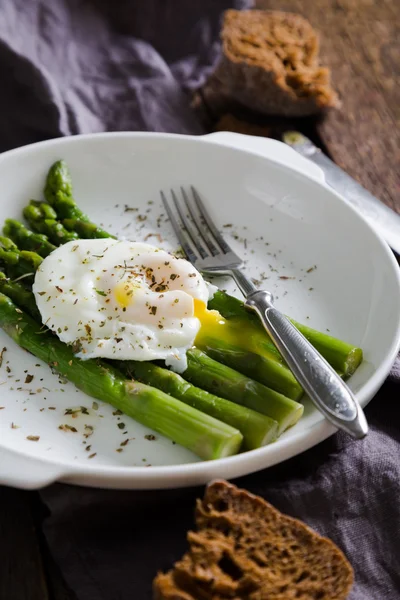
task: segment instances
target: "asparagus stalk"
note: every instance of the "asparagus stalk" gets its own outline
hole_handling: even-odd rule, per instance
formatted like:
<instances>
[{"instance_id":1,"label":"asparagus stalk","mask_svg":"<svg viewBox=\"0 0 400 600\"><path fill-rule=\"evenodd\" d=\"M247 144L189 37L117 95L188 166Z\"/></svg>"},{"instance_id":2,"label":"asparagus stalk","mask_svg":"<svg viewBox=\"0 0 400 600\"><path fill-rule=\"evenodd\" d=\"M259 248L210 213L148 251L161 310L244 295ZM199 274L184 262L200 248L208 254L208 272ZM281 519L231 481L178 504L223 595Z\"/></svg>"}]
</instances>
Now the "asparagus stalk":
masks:
<instances>
[{"instance_id":1,"label":"asparagus stalk","mask_svg":"<svg viewBox=\"0 0 400 600\"><path fill-rule=\"evenodd\" d=\"M301 387L285 364L279 358L279 354L271 353L261 356L243 349L239 346L230 345L223 341L216 338L211 338L201 334L196 340L196 344L220 362L240 371L273 389L293 399L299 399L303 392ZM94 224L74 219L68 219L63 221L70 227L75 226L79 226L79 233L84 237L88 238L101 236L102 234Z\"/></svg>"},{"instance_id":2,"label":"asparagus stalk","mask_svg":"<svg viewBox=\"0 0 400 600\"><path fill-rule=\"evenodd\" d=\"M87 239L110 238L116 239L115 236L110 235L100 227L99 228L96 224L78 219L68 218L70 219L64 219L62 222L66 229L77 233L79 238Z\"/></svg>"},{"instance_id":3,"label":"asparagus stalk","mask_svg":"<svg viewBox=\"0 0 400 600\"><path fill-rule=\"evenodd\" d=\"M39 310L37 309L33 293L23 285L17 282L14 282L7 278L5 274L0 271L0 293L1 293L9 297L14 303L27 312L38 322L40 323L42 319Z\"/></svg>"},{"instance_id":4,"label":"asparagus stalk","mask_svg":"<svg viewBox=\"0 0 400 600\"><path fill-rule=\"evenodd\" d=\"M57 247L50 243L47 237L43 234L39 233L35 233L26 228L22 223L14 219L7 219L3 231L4 235L11 239L19 249L29 251L35 252L44 258L50 254L50 253Z\"/></svg>"},{"instance_id":5,"label":"asparagus stalk","mask_svg":"<svg viewBox=\"0 0 400 600\"><path fill-rule=\"evenodd\" d=\"M75 232L68 231L61 223L56 220L57 215L50 205L42 202L31 200L29 204L24 208L23 212L24 216L33 230L36 232L46 235L53 244L58 245L68 242L72 240L78 239L79 235Z\"/></svg>"},{"instance_id":6,"label":"asparagus stalk","mask_svg":"<svg viewBox=\"0 0 400 600\"><path fill-rule=\"evenodd\" d=\"M144 383L155 387L195 408L224 422L238 429L243 434L243 450L250 450L258 448L276 440L278 429L278 423L270 417L230 401L214 395L189 383L179 375L173 372L149 362L127 361L119 361L117 366L125 375L139 380Z\"/></svg>"},{"instance_id":7,"label":"asparagus stalk","mask_svg":"<svg viewBox=\"0 0 400 600\"><path fill-rule=\"evenodd\" d=\"M48 173L45 186L44 193L46 199L49 205L53 206L60 220L68 219L77 220L80 222L86 222L97 229L97 237L114 237L99 227L91 223L87 215L80 210L73 197L71 178L68 167L64 161L60 160L53 164Z\"/></svg>"},{"instance_id":8,"label":"asparagus stalk","mask_svg":"<svg viewBox=\"0 0 400 600\"><path fill-rule=\"evenodd\" d=\"M335 369L346 377L348 377L353 374L362 361L363 357L362 350L355 346L291 320L292 322L299 330L332 366ZM217 310L227 319L236 319L246 323L250 323L265 334L265 338L268 350L273 344L264 330L256 315L248 312L241 301L221 291L217 291L209 303L208 307Z\"/></svg>"},{"instance_id":9,"label":"asparagus stalk","mask_svg":"<svg viewBox=\"0 0 400 600\"><path fill-rule=\"evenodd\" d=\"M257 342L261 350L265 351L272 356L276 356L277 360L283 362L283 358L275 345L265 330L260 324L258 317L254 314L245 309L243 302L221 290L217 290L209 301L207 306L211 310L216 310L226 319L230 322L238 325L238 330L242 329L245 321L246 329L248 328L252 335L257 338Z\"/></svg>"},{"instance_id":10,"label":"asparagus stalk","mask_svg":"<svg viewBox=\"0 0 400 600\"><path fill-rule=\"evenodd\" d=\"M301 324L294 320L290 319L293 324L331 365L337 371L339 375L347 379L354 373L363 360L363 352L361 348L352 345L332 336L325 334Z\"/></svg>"},{"instance_id":11,"label":"asparagus stalk","mask_svg":"<svg viewBox=\"0 0 400 600\"><path fill-rule=\"evenodd\" d=\"M193 348L187 352L188 366L182 375L193 384L199 386L216 395L245 406L270 417L278 422L278 435L297 422L303 414L304 409L303 405L245 376L233 369L219 363L208 356L197 348Z\"/></svg>"},{"instance_id":12,"label":"asparagus stalk","mask_svg":"<svg viewBox=\"0 0 400 600\"><path fill-rule=\"evenodd\" d=\"M18 251L18 247L9 237L5 236L0 236L0 249L2 249L6 251L10 251L10 250L14 251Z\"/></svg>"},{"instance_id":13,"label":"asparagus stalk","mask_svg":"<svg viewBox=\"0 0 400 600\"><path fill-rule=\"evenodd\" d=\"M68 218L76 218L88 221L88 217L81 211L74 201L72 193L72 182L67 164L63 160L59 160L52 165L48 173L44 190L44 196L49 205L55 208L61 219Z\"/></svg>"},{"instance_id":14,"label":"asparagus stalk","mask_svg":"<svg viewBox=\"0 0 400 600\"><path fill-rule=\"evenodd\" d=\"M37 269L42 262L42 258L37 253L26 251L19 251L16 246L12 249L6 250L4 245L7 245L7 238L0 236L0 263L5 269L8 276L12 279L23 277L32 282Z\"/></svg>"},{"instance_id":15,"label":"asparagus stalk","mask_svg":"<svg viewBox=\"0 0 400 600\"><path fill-rule=\"evenodd\" d=\"M299 400L303 393L302 388L286 365L280 361L273 358L260 355L212 336L209 332L202 333L201 328L195 342L197 347L201 349L211 358L235 370L285 396L294 400Z\"/></svg>"},{"instance_id":16,"label":"asparagus stalk","mask_svg":"<svg viewBox=\"0 0 400 600\"><path fill-rule=\"evenodd\" d=\"M239 451L243 438L242 434L236 429L150 386L131 380L126 380L118 370L107 364L94 360L83 361L75 357L71 347L63 343L50 332L43 332L38 324L30 317L24 313L4 294L0 294L0 326L17 344L51 366L61 375L75 384L78 389L95 398L110 404L135 420L189 449L205 460L221 458L235 454Z\"/></svg>"},{"instance_id":17,"label":"asparagus stalk","mask_svg":"<svg viewBox=\"0 0 400 600\"><path fill-rule=\"evenodd\" d=\"M202 335L196 339L196 343L212 357L222 363L235 369L275 390L288 397L297 400L302 396L302 389L288 368L279 362L244 350L217 339ZM37 253L15 250L4 250L0 249L0 263L4 263L7 274L12 278L28 274L31 281L42 259ZM37 306L32 295L33 306Z\"/></svg>"},{"instance_id":18,"label":"asparagus stalk","mask_svg":"<svg viewBox=\"0 0 400 600\"><path fill-rule=\"evenodd\" d=\"M228 400L213 395L190 384L177 374L149 363L130 361L122 361L117 364L121 371L161 390L216 418L237 428L243 435L245 449L253 449L271 442L276 438L278 424L272 419L246 407L245 399L241 403L245 406L240 406ZM10 298L40 323L41 319L33 293L17 283L7 280L4 274L0 273L0 290ZM214 370L208 368L208 364L199 357L195 360L200 363L205 378L212 382L215 376ZM230 376L230 370L220 365L221 374L225 368L225 375ZM262 393L271 394L274 398L280 396L267 389ZM261 407L263 404L263 398L261 398ZM233 394L236 402L237 395Z\"/></svg>"},{"instance_id":19,"label":"asparagus stalk","mask_svg":"<svg viewBox=\"0 0 400 600\"><path fill-rule=\"evenodd\" d=\"M251 404L247 404L245 394L242 399L235 389L230 390L230 382L226 381L227 386L226 399L219 398L190 384L177 374L148 362L128 361L119 361L118 368L128 376L133 376L145 383L153 386L196 408L237 428L243 435L245 449L253 449L271 442L277 437L278 423L271 418L265 407L265 399L270 397L278 404L280 395L260 385L259 399L253 392ZM220 375L220 382L224 377L231 378L231 370L209 359L202 353L191 350L188 354L188 364L194 363L193 369L198 365L198 371L202 373L202 377L198 380L200 385L204 388L202 378L213 387L213 381L217 382L216 373ZM0 290L40 323L41 317L37 308L33 292L17 284L6 279L4 274L0 273L8 284L2 291L2 279L0 279ZM293 407L293 424L299 407L303 406L284 398L282 404L282 413L277 415L280 417L279 430L286 427L287 422L292 422L287 406ZM236 378L234 386L239 382L242 391L256 383L233 371ZM261 409L257 412L252 409L257 407Z\"/></svg>"}]
</instances>

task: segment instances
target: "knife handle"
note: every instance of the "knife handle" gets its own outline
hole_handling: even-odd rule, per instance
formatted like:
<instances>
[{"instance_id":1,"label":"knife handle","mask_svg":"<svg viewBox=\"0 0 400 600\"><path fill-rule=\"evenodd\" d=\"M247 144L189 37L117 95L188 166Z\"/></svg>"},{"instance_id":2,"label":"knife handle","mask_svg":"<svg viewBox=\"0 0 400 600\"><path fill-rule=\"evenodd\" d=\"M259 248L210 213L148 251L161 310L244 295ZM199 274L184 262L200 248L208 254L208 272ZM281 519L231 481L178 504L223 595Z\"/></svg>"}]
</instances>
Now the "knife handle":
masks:
<instances>
[{"instance_id":1,"label":"knife handle","mask_svg":"<svg viewBox=\"0 0 400 600\"><path fill-rule=\"evenodd\" d=\"M374 196L347 173L337 165L308 139L303 134L296 132L286 132L283 136L284 142L305 158L309 159L321 168L324 174L326 183L338 193L364 217L370 225L389 245L396 253L400 255L400 216Z\"/></svg>"}]
</instances>

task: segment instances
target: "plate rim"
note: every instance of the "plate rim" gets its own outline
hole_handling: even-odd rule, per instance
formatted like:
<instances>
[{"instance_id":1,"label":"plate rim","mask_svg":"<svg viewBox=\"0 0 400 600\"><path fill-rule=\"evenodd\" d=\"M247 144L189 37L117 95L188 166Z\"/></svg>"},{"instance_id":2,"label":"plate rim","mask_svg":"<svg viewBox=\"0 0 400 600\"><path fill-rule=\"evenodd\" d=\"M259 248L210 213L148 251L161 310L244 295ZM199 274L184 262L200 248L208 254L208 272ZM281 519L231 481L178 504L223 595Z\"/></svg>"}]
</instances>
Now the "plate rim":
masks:
<instances>
[{"instance_id":1,"label":"plate rim","mask_svg":"<svg viewBox=\"0 0 400 600\"><path fill-rule=\"evenodd\" d=\"M1 477L1 453L9 454L27 463L32 470L31 476L25 482L23 475L17 475L8 478L13 480L11 485L33 489L58 481L90 487L111 487L115 489L155 489L184 487L204 483L220 475L219 470L226 466L227 479L242 476L275 465L299 454L321 442L338 430L322 418L305 432L301 431L287 439L279 439L272 445L230 457L220 459L172 465L154 466L150 468L138 467L72 464L59 459L28 456L25 452L0 445L0 481L7 484L7 477ZM127 132L123 131L83 134L46 140L38 142L4 152L0 157L0 164L6 159L31 152L38 148L69 144L83 140L130 138L137 139L144 138L169 139L191 141L202 144L211 144L239 153L258 156L284 171L288 170L311 184L327 191L354 213L366 226L370 235L374 236L391 267L400 293L400 270L393 254L386 242L379 236L367 220L339 194L329 186L296 168L251 150L228 145L204 136L150 132ZM384 382L393 364L400 349L400 304L399 306L392 344L386 351L385 357L380 365L356 394L362 407L366 406Z\"/></svg>"}]
</instances>

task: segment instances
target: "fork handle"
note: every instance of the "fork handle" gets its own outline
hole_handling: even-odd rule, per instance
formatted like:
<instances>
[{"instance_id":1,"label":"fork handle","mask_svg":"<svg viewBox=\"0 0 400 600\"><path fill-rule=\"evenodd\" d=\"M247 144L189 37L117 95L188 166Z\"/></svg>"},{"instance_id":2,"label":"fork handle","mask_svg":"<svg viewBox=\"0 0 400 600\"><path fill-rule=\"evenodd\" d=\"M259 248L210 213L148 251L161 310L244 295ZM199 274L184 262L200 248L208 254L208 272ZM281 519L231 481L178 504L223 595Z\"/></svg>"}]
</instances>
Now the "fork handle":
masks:
<instances>
[{"instance_id":1,"label":"fork handle","mask_svg":"<svg viewBox=\"0 0 400 600\"><path fill-rule=\"evenodd\" d=\"M349 388L327 362L287 318L273 306L271 293L264 291L257 291L248 295L244 305L257 313L271 338L281 353L296 378L307 394L323 415L336 427L345 431L355 438L360 439L366 436L368 432L368 426L363 410Z\"/></svg>"}]
</instances>

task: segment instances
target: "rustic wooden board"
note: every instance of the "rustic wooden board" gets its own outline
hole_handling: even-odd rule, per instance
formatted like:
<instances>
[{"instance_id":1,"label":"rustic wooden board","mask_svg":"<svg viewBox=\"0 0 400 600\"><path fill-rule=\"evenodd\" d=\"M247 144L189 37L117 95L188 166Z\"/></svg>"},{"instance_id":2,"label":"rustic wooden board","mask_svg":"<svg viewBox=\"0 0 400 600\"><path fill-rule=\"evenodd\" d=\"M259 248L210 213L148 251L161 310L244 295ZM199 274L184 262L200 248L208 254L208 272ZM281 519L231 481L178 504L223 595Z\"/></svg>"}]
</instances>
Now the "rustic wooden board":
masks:
<instances>
[{"instance_id":1,"label":"rustic wooden board","mask_svg":"<svg viewBox=\"0 0 400 600\"><path fill-rule=\"evenodd\" d=\"M319 0L315 2L300 0L257 0L257 6L261 8L296 12L306 17L321 34L321 60L331 68L334 87L338 90L342 101L342 109L329 112L323 119L288 121L255 115L237 107L234 102L227 102L213 83L204 90L203 99L208 107L207 116L215 119L228 112L265 127L263 134L278 137L281 130L295 127L304 133L320 139L323 147L338 164L384 202L400 212L400 44L400 2L396 0ZM244 125L232 123L232 130L244 132ZM257 133L257 128L252 127L248 133Z\"/></svg>"},{"instance_id":2,"label":"rustic wooden board","mask_svg":"<svg viewBox=\"0 0 400 600\"><path fill-rule=\"evenodd\" d=\"M42 556L45 567L46 576L49 590L50 600L77 600L76 596L67 586L63 579L60 569L52 557L48 548L42 546Z\"/></svg>"}]
</instances>

